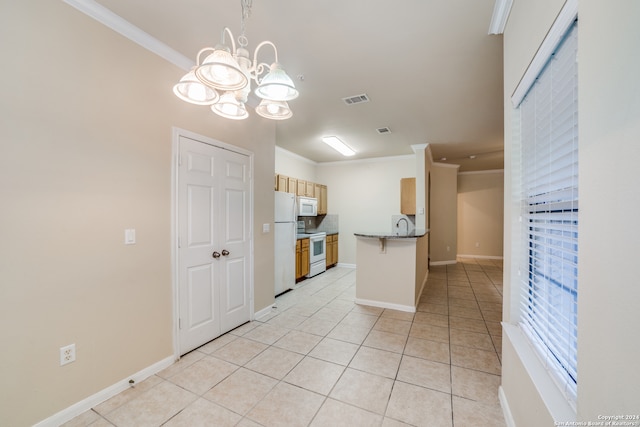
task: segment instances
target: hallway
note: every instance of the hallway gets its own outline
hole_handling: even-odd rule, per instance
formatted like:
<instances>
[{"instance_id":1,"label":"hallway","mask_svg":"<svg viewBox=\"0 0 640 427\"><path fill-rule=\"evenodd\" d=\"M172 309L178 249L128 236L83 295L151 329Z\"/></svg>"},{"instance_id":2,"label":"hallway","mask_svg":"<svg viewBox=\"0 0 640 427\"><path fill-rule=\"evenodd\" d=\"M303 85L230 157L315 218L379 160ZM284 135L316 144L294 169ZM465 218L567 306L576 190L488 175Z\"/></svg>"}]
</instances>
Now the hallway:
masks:
<instances>
[{"instance_id":1,"label":"hallway","mask_svg":"<svg viewBox=\"0 0 640 427\"><path fill-rule=\"evenodd\" d=\"M460 259L456 265L431 267L427 283L415 314L354 304L356 270L338 267L300 283L298 288L276 298L276 306L269 315L240 327L186 355L177 363L70 421L66 426L315 426L381 426L385 427L418 426L505 426L498 398L501 369L502 262L498 260Z\"/></svg>"}]
</instances>

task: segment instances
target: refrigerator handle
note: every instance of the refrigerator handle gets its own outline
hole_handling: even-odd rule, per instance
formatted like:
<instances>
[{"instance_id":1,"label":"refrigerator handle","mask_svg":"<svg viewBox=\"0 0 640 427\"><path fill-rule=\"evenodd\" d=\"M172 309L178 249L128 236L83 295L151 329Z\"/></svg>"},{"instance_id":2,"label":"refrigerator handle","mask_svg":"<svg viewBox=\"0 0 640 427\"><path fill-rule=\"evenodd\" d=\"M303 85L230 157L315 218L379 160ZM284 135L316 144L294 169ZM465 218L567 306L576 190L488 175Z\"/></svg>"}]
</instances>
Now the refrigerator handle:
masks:
<instances>
[{"instance_id":1,"label":"refrigerator handle","mask_svg":"<svg viewBox=\"0 0 640 427\"><path fill-rule=\"evenodd\" d=\"M296 216L297 210L297 199L295 195L293 195L293 200L292 209L293 207L292 217L294 222L297 222L297 214Z\"/></svg>"},{"instance_id":2,"label":"refrigerator handle","mask_svg":"<svg viewBox=\"0 0 640 427\"><path fill-rule=\"evenodd\" d=\"M297 225L294 221L292 224L291 222L292 232L292 237L293 235L292 244L294 253L295 255L295 250L297 238L296 232L297 230Z\"/></svg>"}]
</instances>

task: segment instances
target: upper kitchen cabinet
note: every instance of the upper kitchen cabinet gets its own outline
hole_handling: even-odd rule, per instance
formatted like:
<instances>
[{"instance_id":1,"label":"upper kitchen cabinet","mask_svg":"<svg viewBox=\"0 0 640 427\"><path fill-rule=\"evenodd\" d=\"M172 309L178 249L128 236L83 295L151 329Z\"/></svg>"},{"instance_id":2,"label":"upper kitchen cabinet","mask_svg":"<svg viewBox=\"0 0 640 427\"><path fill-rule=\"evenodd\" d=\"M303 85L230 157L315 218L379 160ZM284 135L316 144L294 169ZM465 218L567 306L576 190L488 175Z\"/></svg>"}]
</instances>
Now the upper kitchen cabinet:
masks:
<instances>
[{"instance_id":1,"label":"upper kitchen cabinet","mask_svg":"<svg viewBox=\"0 0 640 427\"><path fill-rule=\"evenodd\" d=\"M327 186L320 184L315 184L315 196L318 200L318 215L324 215L328 213L327 198Z\"/></svg>"},{"instance_id":2,"label":"upper kitchen cabinet","mask_svg":"<svg viewBox=\"0 0 640 427\"><path fill-rule=\"evenodd\" d=\"M308 197L315 198L317 197L315 193L315 183L314 183L310 181L306 181L305 184L305 196Z\"/></svg>"},{"instance_id":3,"label":"upper kitchen cabinet","mask_svg":"<svg viewBox=\"0 0 640 427\"><path fill-rule=\"evenodd\" d=\"M290 177L281 174L277 174L275 181L276 185L275 189L276 191L287 192L297 194L297 190L298 186L297 184L298 180L295 178Z\"/></svg>"},{"instance_id":4,"label":"upper kitchen cabinet","mask_svg":"<svg viewBox=\"0 0 640 427\"><path fill-rule=\"evenodd\" d=\"M315 191L315 183L311 181L307 181L298 179L297 186L297 190L296 194L299 196L309 197L312 198L316 198Z\"/></svg>"},{"instance_id":5,"label":"upper kitchen cabinet","mask_svg":"<svg viewBox=\"0 0 640 427\"><path fill-rule=\"evenodd\" d=\"M326 215L328 212L328 197L327 186L322 184L295 178L280 174L277 174L275 179L276 191L288 192L299 196L315 198L318 200L318 215Z\"/></svg>"},{"instance_id":6,"label":"upper kitchen cabinet","mask_svg":"<svg viewBox=\"0 0 640 427\"><path fill-rule=\"evenodd\" d=\"M288 182L287 187L287 192L294 194L297 194L297 179L295 178L289 177L287 178Z\"/></svg>"},{"instance_id":7,"label":"upper kitchen cabinet","mask_svg":"<svg viewBox=\"0 0 640 427\"><path fill-rule=\"evenodd\" d=\"M400 182L401 188L401 213L407 215L416 215L416 178L402 178Z\"/></svg>"},{"instance_id":8,"label":"upper kitchen cabinet","mask_svg":"<svg viewBox=\"0 0 640 427\"><path fill-rule=\"evenodd\" d=\"M297 190L296 194L299 196L307 196L306 187L306 181L298 179L298 183Z\"/></svg>"},{"instance_id":9,"label":"upper kitchen cabinet","mask_svg":"<svg viewBox=\"0 0 640 427\"><path fill-rule=\"evenodd\" d=\"M283 175L276 175L275 184L275 189L276 191L287 192L288 190L288 177Z\"/></svg>"}]
</instances>

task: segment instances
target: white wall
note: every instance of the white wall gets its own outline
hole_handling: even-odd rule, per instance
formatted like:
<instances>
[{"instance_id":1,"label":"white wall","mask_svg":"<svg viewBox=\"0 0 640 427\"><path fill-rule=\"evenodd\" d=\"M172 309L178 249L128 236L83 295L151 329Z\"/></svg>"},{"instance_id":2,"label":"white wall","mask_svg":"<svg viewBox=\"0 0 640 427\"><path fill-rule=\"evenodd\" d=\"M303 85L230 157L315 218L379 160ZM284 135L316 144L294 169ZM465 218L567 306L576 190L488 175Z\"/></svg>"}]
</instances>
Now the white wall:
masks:
<instances>
[{"instance_id":1,"label":"white wall","mask_svg":"<svg viewBox=\"0 0 640 427\"><path fill-rule=\"evenodd\" d=\"M276 146L275 157L275 173L285 175L293 178L325 184L324 182L319 182L317 179L317 163L313 161Z\"/></svg>"},{"instance_id":2,"label":"white wall","mask_svg":"<svg viewBox=\"0 0 640 427\"><path fill-rule=\"evenodd\" d=\"M638 414L640 406L640 342L638 338L640 289L635 268L640 230L635 226L640 208L640 169L637 165L640 154L640 88L637 77L640 73L640 56L638 52L640 3L634 0L579 0L579 147L580 177L578 339L578 381L576 418L580 421L599 421L598 416ZM517 220L517 205L511 194L511 175L516 166L511 159L511 105L508 99L564 2L560 0L514 2L504 38L505 100L505 226L504 318L507 323L516 323L517 288L512 269L512 222ZM550 394L535 387L542 375L530 373L534 364L527 359L527 352L518 351L518 338L503 334L503 361L502 388L517 427L552 425L553 405L544 400Z\"/></svg>"}]
</instances>

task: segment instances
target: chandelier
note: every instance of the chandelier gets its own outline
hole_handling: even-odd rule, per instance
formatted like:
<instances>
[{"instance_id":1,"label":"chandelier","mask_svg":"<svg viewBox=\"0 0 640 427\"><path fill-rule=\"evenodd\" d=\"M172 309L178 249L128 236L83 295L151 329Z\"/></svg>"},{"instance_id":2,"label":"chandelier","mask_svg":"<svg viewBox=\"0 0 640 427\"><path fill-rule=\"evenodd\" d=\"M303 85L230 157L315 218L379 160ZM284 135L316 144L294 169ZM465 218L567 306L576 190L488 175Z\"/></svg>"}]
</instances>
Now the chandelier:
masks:
<instances>
[{"instance_id":1,"label":"chandelier","mask_svg":"<svg viewBox=\"0 0 640 427\"><path fill-rule=\"evenodd\" d=\"M242 11L241 34L238 38L238 49L232 33L226 26L222 31L221 42L215 48L205 47L198 52L195 66L173 87L173 91L181 100L198 105L210 105L213 112L225 118L240 120L249 117L245 104L251 91L251 80L254 80L257 86L254 92L262 101L255 109L257 114L268 119L281 120L290 118L292 113L287 101L297 98L299 94L292 80L286 73L278 61L278 53L275 45L269 41L263 41L256 47L252 62L247 48L248 42L245 32L245 21L251 13L252 0L241 0ZM266 63L258 63L258 53L263 46L272 46L276 59L270 66ZM224 42L228 34L231 48ZM208 53L202 62L201 57Z\"/></svg>"}]
</instances>

